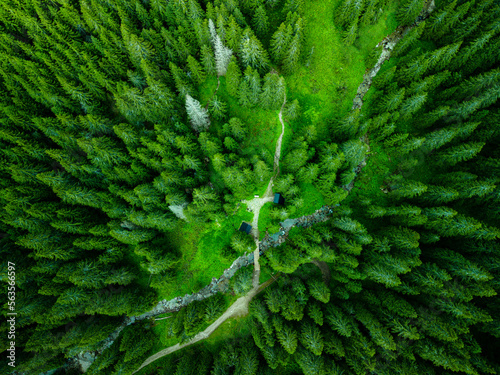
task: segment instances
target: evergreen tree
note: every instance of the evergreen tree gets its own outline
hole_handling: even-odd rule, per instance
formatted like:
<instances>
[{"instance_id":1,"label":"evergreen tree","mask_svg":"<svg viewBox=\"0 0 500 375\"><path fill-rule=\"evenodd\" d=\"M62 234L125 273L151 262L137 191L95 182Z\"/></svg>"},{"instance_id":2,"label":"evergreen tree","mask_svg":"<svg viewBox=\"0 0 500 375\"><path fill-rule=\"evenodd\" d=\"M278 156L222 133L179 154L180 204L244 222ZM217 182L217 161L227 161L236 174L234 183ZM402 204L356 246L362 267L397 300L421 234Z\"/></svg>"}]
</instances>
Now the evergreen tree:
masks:
<instances>
[{"instance_id":1,"label":"evergreen tree","mask_svg":"<svg viewBox=\"0 0 500 375\"><path fill-rule=\"evenodd\" d=\"M215 59L211 48L207 45L203 45L201 48L201 60L203 64L204 68L205 71L207 75L215 74L217 73Z\"/></svg>"},{"instance_id":2,"label":"evergreen tree","mask_svg":"<svg viewBox=\"0 0 500 375\"><path fill-rule=\"evenodd\" d=\"M226 76L226 86L229 94L235 97L238 95L238 91L240 82L241 72L236 60L237 59L233 57L230 62L227 69Z\"/></svg>"},{"instance_id":3,"label":"evergreen tree","mask_svg":"<svg viewBox=\"0 0 500 375\"><path fill-rule=\"evenodd\" d=\"M189 57L188 55L187 63L192 76L196 83L200 84L204 81L205 77L204 71L198 61L190 55Z\"/></svg>"},{"instance_id":4,"label":"evergreen tree","mask_svg":"<svg viewBox=\"0 0 500 375\"><path fill-rule=\"evenodd\" d=\"M250 102L251 106L257 105L261 91L261 86L260 77L257 71L248 66L244 73L244 79L248 84L248 98Z\"/></svg>"},{"instance_id":5,"label":"evergreen tree","mask_svg":"<svg viewBox=\"0 0 500 375\"><path fill-rule=\"evenodd\" d=\"M283 67L285 71L289 74L294 72L298 68L301 51L301 45L300 34L296 33L293 37L285 53L283 60Z\"/></svg>"},{"instance_id":6,"label":"evergreen tree","mask_svg":"<svg viewBox=\"0 0 500 375\"><path fill-rule=\"evenodd\" d=\"M357 18L348 28L346 32L344 34L343 40L345 44L349 46L353 44L356 39L357 35L358 27Z\"/></svg>"},{"instance_id":7,"label":"evergreen tree","mask_svg":"<svg viewBox=\"0 0 500 375\"><path fill-rule=\"evenodd\" d=\"M253 35L249 29L245 30L241 39L240 52L241 60L245 67L249 66L255 69L262 70L268 67L269 64L267 52L263 47L260 41Z\"/></svg>"},{"instance_id":8,"label":"evergreen tree","mask_svg":"<svg viewBox=\"0 0 500 375\"><path fill-rule=\"evenodd\" d=\"M280 78L277 74L268 73L264 78L264 83L262 88L262 92L260 96L260 101L261 105L265 108L274 109L278 109L283 101L285 93L285 83L284 78Z\"/></svg>"},{"instance_id":9,"label":"evergreen tree","mask_svg":"<svg viewBox=\"0 0 500 375\"><path fill-rule=\"evenodd\" d=\"M231 59L232 54L232 50L224 46L219 36L217 34L216 37L213 43L214 43L215 54L215 58L217 73L219 76L223 76L226 74L228 65Z\"/></svg>"},{"instance_id":10,"label":"evergreen tree","mask_svg":"<svg viewBox=\"0 0 500 375\"><path fill-rule=\"evenodd\" d=\"M272 58L276 62L281 62L283 59L288 49L289 44L292 38L293 31L291 26L284 23L283 22L273 35L271 39L271 50L270 48Z\"/></svg>"},{"instance_id":11,"label":"evergreen tree","mask_svg":"<svg viewBox=\"0 0 500 375\"><path fill-rule=\"evenodd\" d=\"M397 19L400 24L405 25L409 25L415 22L417 17L423 9L424 5L424 0L404 0L400 6L397 13Z\"/></svg>"},{"instance_id":12,"label":"evergreen tree","mask_svg":"<svg viewBox=\"0 0 500 375\"><path fill-rule=\"evenodd\" d=\"M304 346L306 348L317 356L320 356L323 350L323 346L324 346L322 337L321 332L317 325L306 321L301 324L301 330L300 341Z\"/></svg>"},{"instance_id":13,"label":"evergreen tree","mask_svg":"<svg viewBox=\"0 0 500 375\"><path fill-rule=\"evenodd\" d=\"M265 36L268 30L269 26L268 16L267 15L264 7L262 5L256 8L252 21L252 22L258 35L261 37Z\"/></svg>"},{"instance_id":14,"label":"evergreen tree","mask_svg":"<svg viewBox=\"0 0 500 375\"><path fill-rule=\"evenodd\" d=\"M186 96L186 110L191 121L192 126L196 131L200 132L207 129L210 125L210 121L206 109L202 108L200 104L197 100L192 98L188 93Z\"/></svg>"},{"instance_id":15,"label":"evergreen tree","mask_svg":"<svg viewBox=\"0 0 500 375\"><path fill-rule=\"evenodd\" d=\"M443 165L454 165L462 161L468 160L475 157L481 150L485 144L483 143L470 143L461 145L448 148L438 153L438 162Z\"/></svg>"},{"instance_id":16,"label":"evergreen tree","mask_svg":"<svg viewBox=\"0 0 500 375\"><path fill-rule=\"evenodd\" d=\"M209 108L211 113L216 119L220 120L224 119L226 115L227 107L225 103L220 99L216 96L215 96L210 103Z\"/></svg>"}]
</instances>

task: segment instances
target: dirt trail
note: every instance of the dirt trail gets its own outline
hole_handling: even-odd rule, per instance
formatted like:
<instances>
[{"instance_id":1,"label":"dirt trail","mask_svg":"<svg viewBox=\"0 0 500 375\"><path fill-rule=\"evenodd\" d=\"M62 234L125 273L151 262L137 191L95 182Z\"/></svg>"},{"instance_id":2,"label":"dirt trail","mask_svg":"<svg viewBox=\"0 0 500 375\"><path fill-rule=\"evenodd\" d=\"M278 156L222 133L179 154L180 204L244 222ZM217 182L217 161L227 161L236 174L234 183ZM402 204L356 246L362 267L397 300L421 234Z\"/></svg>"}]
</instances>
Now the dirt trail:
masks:
<instances>
[{"instance_id":1,"label":"dirt trail","mask_svg":"<svg viewBox=\"0 0 500 375\"><path fill-rule=\"evenodd\" d=\"M229 318L234 316L245 315L248 311L248 304L253 297L258 293L258 288L253 288L249 293L244 296L239 298L213 323L203 331L197 334L188 342L181 344L176 344L157 353L146 359L144 362L133 374L137 372L154 361L164 356L207 338L223 323Z\"/></svg>"},{"instance_id":2,"label":"dirt trail","mask_svg":"<svg viewBox=\"0 0 500 375\"><path fill-rule=\"evenodd\" d=\"M260 271L259 258L260 253L258 223L259 214L260 210L265 203L273 201L272 187L274 180L279 173L279 163L281 152L282 141L285 129L282 117L282 113L286 100L286 93L279 114L279 119L282 126L282 131L278 139L274 158L273 175L270 180L263 198L255 198L249 201L243 201L254 214L252 222L252 235L256 244L256 248L254 251L254 270L252 282L252 288L246 295L239 298L213 323L202 332L198 333L189 341L183 344L177 344L163 350L147 358L144 362L133 374L137 372L154 361L162 357L207 338L223 323L230 317L239 316L243 316L248 314L248 305L253 297L275 280L271 279L259 286Z\"/></svg>"},{"instance_id":3,"label":"dirt trail","mask_svg":"<svg viewBox=\"0 0 500 375\"><path fill-rule=\"evenodd\" d=\"M259 259L260 253L260 246L258 224L260 210L264 204L273 201L273 194L272 190L274 179L279 175L279 165L283 135L284 135L285 128L282 116L283 109L286 103L286 93L285 93L283 102L278 116L282 127L281 133L277 141L275 151L273 166L273 175L270 180L263 197L257 197L249 201L244 200L243 203L246 203L249 210L254 213L252 224L252 230L251 232L257 248L254 251L254 263L253 286L254 289L259 285L260 269Z\"/></svg>"},{"instance_id":4,"label":"dirt trail","mask_svg":"<svg viewBox=\"0 0 500 375\"><path fill-rule=\"evenodd\" d=\"M188 342L181 344L177 344L163 350L151 356L145 360L137 370L132 373L133 374L137 373L140 370L154 361L164 356L172 353L185 347L207 338L223 323L228 319L232 317L244 316L248 314L248 305L254 296L258 294L277 279L272 278L271 279L253 288L246 295L239 298L213 323L203 331L197 334Z\"/></svg>"}]
</instances>

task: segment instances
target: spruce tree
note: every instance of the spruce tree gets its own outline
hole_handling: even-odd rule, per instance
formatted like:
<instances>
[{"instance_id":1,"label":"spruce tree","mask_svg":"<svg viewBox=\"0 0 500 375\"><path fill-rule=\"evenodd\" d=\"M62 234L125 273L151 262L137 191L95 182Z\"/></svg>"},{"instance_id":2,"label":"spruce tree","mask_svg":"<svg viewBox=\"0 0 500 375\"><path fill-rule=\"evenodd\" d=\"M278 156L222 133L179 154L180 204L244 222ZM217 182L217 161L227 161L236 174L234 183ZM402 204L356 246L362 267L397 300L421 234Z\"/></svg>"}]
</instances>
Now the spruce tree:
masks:
<instances>
[{"instance_id":1,"label":"spruce tree","mask_svg":"<svg viewBox=\"0 0 500 375\"><path fill-rule=\"evenodd\" d=\"M416 21L417 17L423 9L424 5L424 0L404 0L400 5L398 9L397 15L397 19L400 24L405 25L409 25Z\"/></svg>"},{"instance_id":2,"label":"spruce tree","mask_svg":"<svg viewBox=\"0 0 500 375\"><path fill-rule=\"evenodd\" d=\"M262 37L265 36L268 30L269 26L268 16L267 15L265 9L261 4L255 11L252 21L258 36Z\"/></svg>"},{"instance_id":3,"label":"spruce tree","mask_svg":"<svg viewBox=\"0 0 500 375\"><path fill-rule=\"evenodd\" d=\"M284 56L288 49L288 46L292 38L293 31L291 26L284 23L282 23L273 35L271 41L271 56L276 63L281 62Z\"/></svg>"},{"instance_id":4,"label":"spruce tree","mask_svg":"<svg viewBox=\"0 0 500 375\"><path fill-rule=\"evenodd\" d=\"M200 104L197 100L193 98L189 95L186 95L186 110L192 126L195 131L200 132L206 130L210 125L210 120L206 109L202 108Z\"/></svg>"},{"instance_id":5,"label":"spruce tree","mask_svg":"<svg viewBox=\"0 0 500 375\"><path fill-rule=\"evenodd\" d=\"M349 25L346 32L344 33L343 40L345 44L349 46L353 44L356 39L357 35L358 29L357 19Z\"/></svg>"},{"instance_id":6,"label":"spruce tree","mask_svg":"<svg viewBox=\"0 0 500 375\"><path fill-rule=\"evenodd\" d=\"M230 62L226 73L226 86L229 94L235 97L238 95L239 86L240 82L241 72L235 57L233 57Z\"/></svg>"},{"instance_id":7,"label":"spruce tree","mask_svg":"<svg viewBox=\"0 0 500 375\"><path fill-rule=\"evenodd\" d=\"M243 34L241 39L240 50L241 61L242 61L245 67L249 66L255 69L264 70L269 64L267 51L263 47L260 41L253 35L249 29L246 29Z\"/></svg>"}]
</instances>

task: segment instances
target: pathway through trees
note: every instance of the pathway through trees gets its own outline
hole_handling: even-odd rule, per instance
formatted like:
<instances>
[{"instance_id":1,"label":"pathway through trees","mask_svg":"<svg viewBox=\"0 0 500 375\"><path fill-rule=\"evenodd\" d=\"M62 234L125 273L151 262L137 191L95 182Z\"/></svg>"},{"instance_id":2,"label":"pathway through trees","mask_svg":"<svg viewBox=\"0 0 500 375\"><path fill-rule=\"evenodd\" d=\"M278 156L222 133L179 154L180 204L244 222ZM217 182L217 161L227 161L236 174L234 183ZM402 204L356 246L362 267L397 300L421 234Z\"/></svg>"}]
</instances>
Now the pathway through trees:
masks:
<instances>
[{"instance_id":1,"label":"pathway through trees","mask_svg":"<svg viewBox=\"0 0 500 375\"><path fill-rule=\"evenodd\" d=\"M177 344L163 350L147 358L135 373L152 362L162 357L207 338L223 323L230 317L239 316L248 314L248 305L252 298L272 283L273 279L259 285L260 272L259 257L259 242L258 220L260 210L265 203L273 201L272 187L274 180L279 173L279 163L281 152L282 141L285 128L282 117L282 113L286 100L286 94L279 113L279 119L282 127L282 131L278 139L274 158L273 175L270 180L263 198L255 198L249 201L243 201L254 214L252 225L252 235L256 244L256 248L254 251L254 270L252 282L253 287L246 295L239 298L213 323L203 331L195 335L190 341L183 344Z\"/></svg>"},{"instance_id":2,"label":"pathway through trees","mask_svg":"<svg viewBox=\"0 0 500 375\"><path fill-rule=\"evenodd\" d=\"M286 103L286 93L285 98L279 113L279 119L282 126L282 131L278 139L274 158L273 173L263 197L246 201L247 205L254 214L252 225L252 234L256 243L256 248L254 252L254 264L253 287L245 296L241 297L232 305L213 323L205 330L197 334L188 342L181 345L177 344L161 351L148 358L135 373L155 360L185 347L206 338L226 320L230 317L247 314L248 308L248 304L252 298L271 283L272 279L264 283L259 286L260 268L259 261L259 243L258 220L261 207L266 203L272 201L272 189L273 183L279 172L279 161L281 153L281 148L284 131L284 123L282 117L283 109ZM380 56L375 66L368 72L364 76L363 82L359 86L352 108L353 110L360 109L363 104L362 99L370 87L373 79L379 71L382 64L389 59L393 48L403 38L406 33L426 19L435 7L434 0L430 0L415 23L402 29L399 28L377 45L377 47L381 44L384 46ZM312 262L321 269L325 281L329 279L329 274L320 262ZM356 174L360 173L362 167L366 165L366 157L356 169ZM122 328L131 323L125 323L111 335L116 337ZM353 187L354 180L349 186L345 187L349 192ZM361 140L368 145L368 137L364 136ZM219 81L217 86L216 93L219 87ZM115 340L111 339L109 345Z\"/></svg>"},{"instance_id":3,"label":"pathway through trees","mask_svg":"<svg viewBox=\"0 0 500 375\"><path fill-rule=\"evenodd\" d=\"M151 356L145 360L137 370L131 374L134 374L154 361L164 356L172 353L185 347L207 338L223 323L229 318L232 317L243 316L248 314L248 305L252 298L263 290L275 280L271 279L249 291L246 295L239 298L213 323L203 331L197 334L188 342L181 344L176 344L161 351Z\"/></svg>"},{"instance_id":4,"label":"pathway through trees","mask_svg":"<svg viewBox=\"0 0 500 375\"><path fill-rule=\"evenodd\" d=\"M282 116L283 109L286 103L286 94L285 92L284 100L279 113L279 120L281 124L282 131L277 141L275 151L273 166L273 176L271 177L263 197L255 198L249 201L244 200L243 203L246 203L250 211L254 213L254 216L252 222L252 234L257 248L254 251L254 264L253 287L254 289L259 285L260 269L259 261L260 251L260 246L258 224L259 214L260 210L264 204L273 201L273 195L272 188L274 183L274 179L279 175L279 163L280 159L283 135L284 135L285 128Z\"/></svg>"}]
</instances>

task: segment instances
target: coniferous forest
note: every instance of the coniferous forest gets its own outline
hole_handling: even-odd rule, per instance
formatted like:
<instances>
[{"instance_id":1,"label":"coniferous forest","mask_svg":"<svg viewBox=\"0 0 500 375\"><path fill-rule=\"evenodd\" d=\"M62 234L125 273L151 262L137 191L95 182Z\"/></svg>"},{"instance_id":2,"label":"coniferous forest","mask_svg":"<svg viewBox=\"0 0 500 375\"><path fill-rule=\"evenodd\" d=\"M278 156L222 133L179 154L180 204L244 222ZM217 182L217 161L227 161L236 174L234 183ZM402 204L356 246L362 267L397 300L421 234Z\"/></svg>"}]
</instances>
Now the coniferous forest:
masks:
<instances>
[{"instance_id":1,"label":"coniferous forest","mask_svg":"<svg viewBox=\"0 0 500 375\"><path fill-rule=\"evenodd\" d=\"M499 0L3 0L0 11L0 261L2 287L1 374L104 374L247 375L266 374L347 375L480 375L500 372L500 4ZM248 233L238 229L248 223Z\"/></svg>"}]
</instances>

